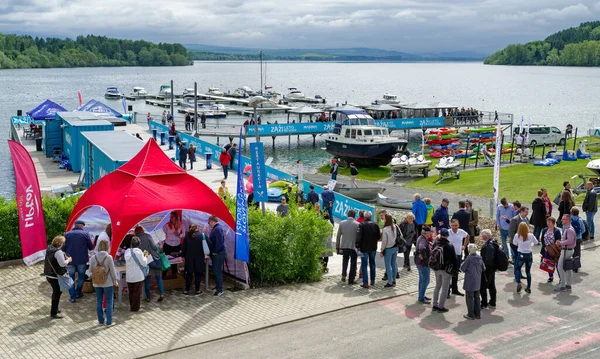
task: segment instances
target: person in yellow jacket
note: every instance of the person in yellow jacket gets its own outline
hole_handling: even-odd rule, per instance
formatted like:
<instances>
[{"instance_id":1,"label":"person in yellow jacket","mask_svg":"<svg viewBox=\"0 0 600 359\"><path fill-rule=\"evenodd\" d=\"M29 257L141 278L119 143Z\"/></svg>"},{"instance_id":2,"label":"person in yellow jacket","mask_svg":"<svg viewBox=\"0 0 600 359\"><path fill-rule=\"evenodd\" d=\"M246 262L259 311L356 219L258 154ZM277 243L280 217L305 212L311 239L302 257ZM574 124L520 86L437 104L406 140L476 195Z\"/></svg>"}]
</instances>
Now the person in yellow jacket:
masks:
<instances>
[{"instance_id":1,"label":"person in yellow jacket","mask_svg":"<svg viewBox=\"0 0 600 359\"><path fill-rule=\"evenodd\" d=\"M225 180L221 180L221 185L218 190L218 195L224 200L229 197L229 194L228 189L226 186L226 182Z\"/></svg>"},{"instance_id":2,"label":"person in yellow jacket","mask_svg":"<svg viewBox=\"0 0 600 359\"><path fill-rule=\"evenodd\" d=\"M432 227L431 226L433 225L433 221L432 218L435 211L435 209L433 205L431 203L431 199L429 198L425 198L423 199L426 205L427 211L427 216L424 225Z\"/></svg>"}]
</instances>

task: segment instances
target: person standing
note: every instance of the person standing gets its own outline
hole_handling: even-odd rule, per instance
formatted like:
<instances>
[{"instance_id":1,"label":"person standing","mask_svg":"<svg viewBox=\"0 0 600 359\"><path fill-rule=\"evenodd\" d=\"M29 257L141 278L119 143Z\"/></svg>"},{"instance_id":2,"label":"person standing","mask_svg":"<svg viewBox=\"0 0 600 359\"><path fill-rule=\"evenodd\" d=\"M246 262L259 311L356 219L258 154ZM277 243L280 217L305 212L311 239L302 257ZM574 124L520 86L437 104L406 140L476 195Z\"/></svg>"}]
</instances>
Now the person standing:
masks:
<instances>
[{"instance_id":1,"label":"person standing","mask_svg":"<svg viewBox=\"0 0 600 359\"><path fill-rule=\"evenodd\" d=\"M161 121L162 125L166 125L167 121L167 117L166 110L164 110L161 117Z\"/></svg>"},{"instance_id":2,"label":"person standing","mask_svg":"<svg viewBox=\"0 0 600 359\"><path fill-rule=\"evenodd\" d=\"M75 283L74 284L69 290L70 300L71 303L75 303L77 299L82 298L83 296L82 290L85 278L85 273L87 268L87 264L89 260L89 251L95 250L89 233L84 230L85 222L81 220L76 220L74 226L74 228L65 235L66 240L64 244L64 251L72 259L68 266L68 273ZM77 273L77 281L75 282L75 276Z\"/></svg>"},{"instance_id":3,"label":"person standing","mask_svg":"<svg viewBox=\"0 0 600 359\"><path fill-rule=\"evenodd\" d=\"M387 214L385 218L384 229L383 227L382 233L381 256L384 257L386 273L397 273L397 259L398 248L396 245L396 231L399 230L394 223L391 215ZM395 275L388 275L387 278L388 283L383 288L390 288L396 285Z\"/></svg>"},{"instance_id":4,"label":"person standing","mask_svg":"<svg viewBox=\"0 0 600 359\"><path fill-rule=\"evenodd\" d=\"M445 306L445 302L447 298L447 294L449 289L452 276L449 272L453 272L453 269L458 269L457 257L455 253L455 250L448 240L449 232L446 228L442 228L439 233L439 237L432 251L432 256L434 256L436 251L436 247L440 247L441 253L441 258L440 268L435 270L435 279L436 283L433 295L433 302L432 311L443 313L449 312Z\"/></svg>"},{"instance_id":5,"label":"person standing","mask_svg":"<svg viewBox=\"0 0 600 359\"><path fill-rule=\"evenodd\" d=\"M319 195L315 192L314 187L315 186L311 185L309 187L310 190L308 194L307 195L307 200L313 205L311 206L315 206L315 204L319 202Z\"/></svg>"},{"instance_id":6,"label":"person standing","mask_svg":"<svg viewBox=\"0 0 600 359\"><path fill-rule=\"evenodd\" d=\"M426 221L428 213L426 203L421 199L421 195L417 192L414 196L414 200L412 204L412 208L411 211L415 217L415 221L417 229L417 235L420 235L422 228Z\"/></svg>"},{"instance_id":7,"label":"person standing","mask_svg":"<svg viewBox=\"0 0 600 359\"><path fill-rule=\"evenodd\" d=\"M469 243L469 236L467 232L459 228L459 221L456 219L451 219L451 228L449 232L448 238L449 242L453 245L455 252L457 268L461 265L463 251ZM452 277L452 284L451 288L453 294L460 296L464 296L464 293L461 293L458 288L458 273Z\"/></svg>"},{"instance_id":8,"label":"person standing","mask_svg":"<svg viewBox=\"0 0 600 359\"><path fill-rule=\"evenodd\" d=\"M501 242L502 244L502 249L506 256L510 258L509 244L507 241L508 236L510 219L514 216L514 210L513 205L508 202L506 198L501 198L501 204L497 206L496 215L496 229L500 231Z\"/></svg>"},{"instance_id":9,"label":"person standing","mask_svg":"<svg viewBox=\"0 0 600 359\"><path fill-rule=\"evenodd\" d=\"M404 259L404 263L403 267L408 271L412 270L411 269L410 264L410 255L413 244L415 244L418 237L418 233L417 226L415 222L415 215L412 213L408 213L399 226L405 242L403 254ZM386 214L386 219L388 215L390 214Z\"/></svg>"},{"instance_id":10,"label":"person standing","mask_svg":"<svg viewBox=\"0 0 600 359\"><path fill-rule=\"evenodd\" d=\"M331 175L331 180L337 180L337 176L339 168L339 166L336 159L332 159L332 163L330 171Z\"/></svg>"},{"instance_id":11,"label":"person standing","mask_svg":"<svg viewBox=\"0 0 600 359\"><path fill-rule=\"evenodd\" d=\"M516 273L518 266L517 246L514 243L514 238L517 233L519 225L522 222L529 224L527 217L529 212L528 208L522 205L519 209L516 215L510 219L509 226L508 237L510 241L511 250L513 263L515 268L514 269Z\"/></svg>"},{"instance_id":12,"label":"person standing","mask_svg":"<svg viewBox=\"0 0 600 359\"><path fill-rule=\"evenodd\" d=\"M433 215L435 211L434 207L431 203L431 199L429 198L424 198L423 201L425 202L427 210L427 216L424 225L426 225L432 229L433 227Z\"/></svg>"},{"instance_id":13,"label":"person standing","mask_svg":"<svg viewBox=\"0 0 600 359\"><path fill-rule=\"evenodd\" d=\"M471 200L467 199L465 202L465 207L466 211L470 213L469 224L469 229L468 233L470 237L471 243L474 243L475 241L476 234L479 221L479 218L478 211L473 208L473 204Z\"/></svg>"},{"instance_id":14,"label":"person standing","mask_svg":"<svg viewBox=\"0 0 600 359\"><path fill-rule=\"evenodd\" d=\"M355 164L354 163L350 163L350 176L352 188L358 188L358 186L356 183L356 177L359 173L359 172L355 166Z\"/></svg>"},{"instance_id":15,"label":"person standing","mask_svg":"<svg viewBox=\"0 0 600 359\"><path fill-rule=\"evenodd\" d=\"M163 252L168 255L177 254L181 251L181 243L185 235L185 227L179 215L176 211L171 211L169 222L164 225L162 229L165 234L165 239L163 245ZM174 264L171 267L173 277L177 277L177 264ZM162 274L166 274L166 270L165 272Z\"/></svg>"},{"instance_id":16,"label":"person standing","mask_svg":"<svg viewBox=\"0 0 600 359\"><path fill-rule=\"evenodd\" d=\"M524 292L531 293L531 268L533 259L532 256L532 245L538 244L538 241L532 233L529 233L529 228L527 222L521 222L518 227L518 230L513 239L513 244L517 247L518 265L515 271L515 280L517 284L517 293L521 292L522 286L521 281L522 275L521 268L525 265L527 281L527 287Z\"/></svg>"},{"instance_id":17,"label":"person standing","mask_svg":"<svg viewBox=\"0 0 600 359\"><path fill-rule=\"evenodd\" d=\"M569 213L562 216L563 231L560 243L562 248L558 264L559 276L560 280L557 287L553 290L556 292L571 292L572 270L565 270L564 265L565 261L572 258L576 244L576 234L571 224L571 217Z\"/></svg>"},{"instance_id":18,"label":"person standing","mask_svg":"<svg viewBox=\"0 0 600 359\"><path fill-rule=\"evenodd\" d=\"M297 178L299 184L303 179L303 164L301 160L297 160Z\"/></svg>"},{"instance_id":19,"label":"person standing","mask_svg":"<svg viewBox=\"0 0 600 359\"><path fill-rule=\"evenodd\" d=\"M196 147L192 144L190 144L188 151L188 155L190 163L190 170L193 170L193 164L196 160Z\"/></svg>"},{"instance_id":20,"label":"person standing","mask_svg":"<svg viewBox=\"0 0 600 359\"><path fill-rule=\"evenodd\" d=\"M149 130L151 130L151 126L150 126L152 119L151 113L149 111L147 114L147 123Z\"/></svg>"},{"instance_id":21,"label":"person standing","mask_svg":"<svg viewBox=\"0 0 600 359\"><path fill-rule=\"evenodd\" d=\"M202 242L205 237L203 233L199 232L196 224L191 224L182 244L182 256L185 261L185 289L183 293L185 295L189 295L193 278L194 280L195 295L199 297L202 293L201 286L201 280L204 269L204 261L205 255Z\"/></svg>"},{"instance_id":22,"label":"person standing","mask_svg":"<svg viewBox=\"0 0 600 359\"><path fill-rule=\"evenodd\" d=\"M164 287L162 277L162 267L158 253L159 249L150 234L146 233L143 227L138 225L134 230L134 234L140 239L140 245L139 247L142 252L148 252L152 260L149 264L149 270L148 274L145 278L144 282L145 302L151 302L151 278L155 277L159 293L159 297L157 302L162 302L164 298Z\"/></svg>"},{"instance_id":23,"label":"person standing","mask_svg":"<svg viewBox=\"0 0 600 359\"><path fill-rule=\"evenodd\" d=\"M460 201L458 202L459 210L454 213L451 219L454 220L454 219L458 220L459 226L459 228L463 230L464 232L469 233L469 231L470 213L466 210L466 205L465 201Z\"/></svg>"},{"instance_id":24,"label":"person standing","mask_svg":"<svg viewBox=\"0 0 600 359\"><path fill-rule=\"evenodd\" d=\"M201 118L201 122L200 120L203 129L207 128L206 127L206 116L205 112L202 112Z\"/></svg>"},{"instance_id":25,"label":"person standing","mask_svg":"<svg viewBox=\"0 0 600 359\"><path fill-rule=\"evenodd\" d=\"M594 190L594 186L592 182L586 182L586 194L585 198L583 202L582 209L585 213L586 217L586 221L589 229L589 239L594 241L595 229L594 217L597 211L597 195Z\"/></svg>"},{"instance_id":26,"label":"person standing","mask_svg":"<svg viewBox=\"0 0 600 359\"><path fill-rule=\"evenodd\" d=\"M424 304L430 304L430 299L425 296L426 290L430 282L430 275L429 260L431 253L430 241L432 240L431 228L428 226L423 226L421 234L417 240L414 260L419 274L418 289L418 301Z\"/></svg>"},{"instance_id":27,"label":"person standing","mask_svg":"<svg viewBox=\"0 0 600 359\"><path fill-rule=\"evenodd\" d=\"M449 201L447 198L443 198L441 205L437 208L432 217L433 224L435 225L437 233L444 228L449 230L450 226L448 209Z\"/></svg>"},{"instance_id":28,"label":"person standing","mask_svg":"<svg viewBox=\"0 0 600 359\"><path fill-rule=\"evenodd\" d=\"M342 269L342 282L346 282L346 277L348 265L348 261L350 261L350 267L348 279L348 285L356 284L355 280L357 267L356 241L359 224L355 219L356 212L352 209L348 211L348 218L340 223L339 226L336 238L336 247L338 254L343 254Z\"/></svg>"},{"instance_id":29,"label":"person standing","mask_svg":"<svg viewBox=\"0 0 600 359\"><path fill-rule=\"evenodd\" d=\"M220 184L221 184L217 191L218 196L223 200L226 200L228 197L229 199L229 194L228 189L226 185L226 181L225 180L221 180Z\"/></svg>"},{"instance_id":30,"label":"person standing","mask_svg":"<svg viewBox=\"0 0 600 359\"><path fill-rule=\"evenodd\" d=\"M583 221L579 216L579 208L573 206L570 211L571 217L571 225L575 231L576 235L576 247L575 245L573 256L581 258L581 245L583 237L583 233L585 232L585 225ZM573 273L578 273L578 269L573 269Z\"/></svg>"},{"instance_id":31,"label":"person standing","mask_svg":"<svg viewBox=\"0 0 600 359\"><path fill-rule=\"evenodd\" d=\"M477 253L477 247L473 242L468 245L468 255L460 268L464 275L463 288L465 291L465 298L468 310L468 313L463 317L469 320L481 319L480 314L481 309L480 294L481 284L483 272L485 271L485 265L481 257Z\"/></svg>"},{"instance_id":32,"label":"person standing","mask_svg":"<svg viewBox=\"0 0 600 359\"><path fill-rule=\"evenodd\" d=\"M114 287L118 287L117 275L116 270L112 256L108 253L110 249L107 241L102 241L98 247L98 253L93 256L90 260L90 267L92 274L92 284L95 290L96 296L96 307L99 325L104 325L105 322L103 306L104 298L106 298L106 326L111 326L113 322L112 318L113 308L113 291ZM103 282L94 283L94 272L96 268L104 274Z\"/></svg>"},{"instance_id":33,"label":"person standing","mask_svg":"<svg viewBox=\"0 0 600 359\"><path fill-rule=\"evenodd\" d=\"M212 263L212 268L216 287L214 295L220 297L223 293L223 266L226 259L226 248L223 230L216 216L212 215L209 218L208 222L211 229L209 237L207 241L210 251L210 255Z\"/></svg>"},{"instance_id":34,"label":"person standing","mask_svg":"<svg viewBox=\"0 0 600 359\"><path fill-rule=\"evenodd\" d=\"M102 232L100 234L96 240L95 246L94 253L98 253L98 247L101 241L107 241L110 249L110 245L112 236L112 227L111 223L109 223L105 226L105 230Z\"/></svg>"},{"instance_id":35,"label":"person standing","mask_svg":"<svg viewBox=\"0 0 600 359\"><path fill-rule=\"evenodd\" d=\"M333 207L335 200L335 195L333 191L326 186L324 186L321 196L323 203L323 207L325 211L329 214L329 219L332 225L334 224L333 213Z\"/></svg>"},{"instance_id":36,"label":"person standing","mask_svg":"<svg viewBox=\"0 0 600 359\"><path fill-rule=\"evenodd\" d=\"M186 166L188 155L188 150L186 146L185 142L182 142L179 148L179 164L182 169L186 170Z\"/></svg>"},{"instance_id":37,"label":"person standing","mask_svg":"<svg viewBox=\"0 0 600 359\"><path fill-rule=\"evenodd\" d=\"M222 149L219 159L220 164L221 164L223 169L224 179L226 180L228 176L228 166L231 160L231 158L226 149Z\"/></svg>"},{"instance_id":38,"label":"person standing","mask_svg":"<svg viewBox=\"0 0 600 359\"><path fill-rule=\"evenodd\" d=\"M368 210L365 214L365 221L359 225L357 234L356 247L362 252L361 269L363 281L362 288L369 288L367 265L368 263L370 273L371 285L375 285L376 269L376 265L375 260L378 242L382 236L378 225L371 220L373 215Z\"/></svg>"},{"instance_id":39,"label":"person standing","mask_svg":"<svg viewBox=\"0 0 600 359\"><path fill-rule=\"evenodd\" d=\"M62 250L62 248L65 242L65 237L61 236L55 236L53 239L51 244L46 251L44 266L44 274L52 289L51 306L50 317L53 319L60 319L64 318L60 315L59 304L62 292L58 280L58 276L64 276L67 272L67 268L72 259L71 257L67 257Z\"/></svg>"},{"instance_id":40,"label":"person standing","mask_svg":"<svg viewBox=\"0 0 600 359\"><path fill-rule=\"evenodd\" d=\"M126 263L126 278L128 286L128 290L130 307L130 312L137 312L140 308L141 297L143 285L146 276L144 271L151 253L143 252L139 249L140 243L140 239L135 236L131 238L131 247L125 251L124 255Z\"/></svg>"},{"instance_id":41,"label":"person standing","mask_svg":"<svg viewBox=\"0 0 600 359\"><path fill-rule=\"evenodd\" d=\"M556 242L561 240L561 232L556 226L556 220L552 217L548 217L547 222L547 228L544 228L540 236L540 241L542 245L540 253L542 257L542 260L548 259L555 263L558 263L558 258L554 258L547 249L550 246L554 245ZM554 271L548 273L549 277L547 281L548 283L552 283L554 278Z\"/></svg>"},{"instance_id":42,"label":"person standing","mask_svg":"<svg viewBox=\"0 0 600 359\"><path fill-rule=\"evenodd\" d=\"M532 203L532 214L530 220L530 222L534 227L533 235L538 239L542 230L546 224L546 213L547 213L543 198L543 192L544 191L540 190L537 192L537 196Z\"/></svg>"},{"instance_id":43,"label":"person standing","mask_svg":"<svg viewBox=\"0 0 600 359\"><path fill-rule=\"evenodd\" d=\"M189 112L187 112L184 118L185 126L186 131L190 131L191 129L191 117Z\"/></svg>"},{"instance_id":44,"label":"person standing","mask_svg":"<svg viewBox=\"0 0 600 359\"><path fill-rule=\"evenodd\" d=\"M549 197L546 188L541 188L541 190L543 194L542 199L544 202L545 207L546 211L546 217L548 217L552 216L552 202Z\"/></svg>"},{"instance_id":45,"label":"person standing","mask_svg":"<svg viewBox=\"0 0 600 359\"><path fill-rule=\"evenodd\" d=\"M563 190L563 192L561 192L561 196L560 201L558 206L559 210L559 219L561 219L564 214L570 214L571 207L572 208L575 204L573 198L569 190Z\"/></svg>"},{"instance_id":46,"label":"person standing","mask_svg":"<svg viewBox=\"0 0 600 359\"><path fill-rule=\"evenodd\" d=\"M228 150L228 153L231 159L229 163L230 165L230 169L234 170L235 157L237 153L237 144L234 143Z\"/></svg>"},{"instance_id":47,"label":"person standing","mask_svg":"<svg viewBox=\"0 0 600 359\"><path fill-rule=\"evenodd\" d=\"M287 215L289 211L289 207L287 203L287 201L285 197L282 197L281 199L281 203L276 207L276 211L279 215L279 216L283 217L287 216Z\"/></svg>"},{"instance_id":48,"label":"person standing","mask_svg":"<svg viewBox=\"0 0 600 359\"><path fill-rule=\"evenodd\" d=\"M483 229L480 234L481 238L484 242L481 251L481 256L485 265L485 270L482 277L481 284L481 308L485 310L488 306L491 308L496 308L497 300L497 292L495 284L496 258L500 250L497 240L492 237L492 232L488 229ZM489 293L489 302L488 299L488 291Z\"/></svg>"}]
</instances>

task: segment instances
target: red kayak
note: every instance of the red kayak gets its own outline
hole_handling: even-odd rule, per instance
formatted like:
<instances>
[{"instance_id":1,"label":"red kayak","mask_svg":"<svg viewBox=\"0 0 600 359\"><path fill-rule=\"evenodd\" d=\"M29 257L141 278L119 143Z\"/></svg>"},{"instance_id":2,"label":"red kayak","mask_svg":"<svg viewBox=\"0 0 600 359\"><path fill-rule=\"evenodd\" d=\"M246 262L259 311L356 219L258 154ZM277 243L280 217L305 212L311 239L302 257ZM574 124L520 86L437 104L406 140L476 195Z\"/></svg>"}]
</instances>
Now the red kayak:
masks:
<instances>
[{"instance_id":1,"label":"red kayak","mask_svg":"<svg viewBox=\"0 0 600 359\"><path fill-rule=\"evenodd\" d=\"M457 142L457 139L447 139L443 140L429 140L428 139L427 144L432 145L446 145Z\"/></svg>"},{"instance_id":2,"label":"red kayak","mask_svg":"<svg viewBox=\"0 0 600 359\"><path fill-rule=\"evenodd\" d=\"M433 129L429 131L429 134L448 134L457 133L459 129L455 128L440 128L438 129Z\"/></svg>"}]
</instances>

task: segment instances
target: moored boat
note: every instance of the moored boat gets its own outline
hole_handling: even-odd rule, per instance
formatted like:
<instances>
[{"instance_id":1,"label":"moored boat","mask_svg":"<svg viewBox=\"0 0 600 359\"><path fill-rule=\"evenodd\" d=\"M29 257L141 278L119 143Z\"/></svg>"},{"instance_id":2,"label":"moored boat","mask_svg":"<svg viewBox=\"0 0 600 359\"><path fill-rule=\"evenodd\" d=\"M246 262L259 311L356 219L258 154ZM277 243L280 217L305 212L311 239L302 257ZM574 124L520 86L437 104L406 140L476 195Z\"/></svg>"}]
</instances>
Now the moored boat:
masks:
<instances>
[{"instance_id":1,"label":"moored boat","mask_svg":"<svg viewBox=\"0 0 600 359\"><path fill-rule=\"evenodd\" d=\"M119 99L123 96L122 95L118 90L116 87L108 87L104 95L106 99Z\"/></svg>"},{"instance_id":2,"label":"moored boat","mask_svg":"<svg viewBox=\"0 0 600 359\"><path fill-rule=\"evenodd\" d=\"M344 195L351 198L361 201L377 201L377 195L384 192L386 188L380 187L361 187L359 188L345 187L334 189L334 191Z\"/></svg>"},{"instance_id":3,"label":"moored boat","mask_svg":"<svg viewBox=\"0 0 600 359\"><path fill-rule=\"evenodd\" d=\"M387 197L379 193L377 195L377 204L378 204L384 207L403 209L411 210L412 208L412 200L398 200Z\"/></svg>"}]
</instances>

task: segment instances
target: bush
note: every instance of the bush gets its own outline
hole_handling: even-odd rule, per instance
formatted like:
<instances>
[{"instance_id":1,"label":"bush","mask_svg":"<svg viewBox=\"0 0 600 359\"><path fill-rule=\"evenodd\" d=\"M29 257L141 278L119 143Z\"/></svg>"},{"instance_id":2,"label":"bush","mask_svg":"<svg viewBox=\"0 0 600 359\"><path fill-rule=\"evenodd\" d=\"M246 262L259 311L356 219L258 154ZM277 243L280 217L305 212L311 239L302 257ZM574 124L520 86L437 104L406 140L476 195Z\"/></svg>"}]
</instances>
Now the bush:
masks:
<instances>
[{"instance_id":1,"label":"bush","mask_svg":"<svg viewBox=\"0 0 600 359\"><path fill-rule=\"evenodd\" d=\"M0 261L3 261L22 258L21 246L19 232L19 219L15 199L7 200L0 197L0 235ZM48 197L44 197L42 201L45 220L46 235L48 245L55 236L64 234L66 226L69 216L77 201L78 197L72 196L65 199Z\"/></svg>"},{"instance_id":2,"label":"bush","mask_svg":"<svg viewBox=\"0 0 600 359\"><path fill-rule=\"evenodd\" d=\"M324 246L332 233L332 228L329 222L315 215L313 211L305 209L298 209L292 200L288 216L282 217L271 211L267 211L264 217L261 210L251 207L249 213L250 257L249 271L252 285L283 284L317 281L322 278L322 268L321 257L329 250ZM235 217L235 202L227 199L226 204Z\"/></svg>"}]
</instances>

